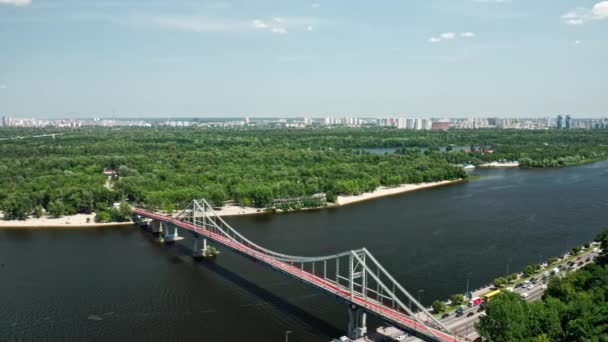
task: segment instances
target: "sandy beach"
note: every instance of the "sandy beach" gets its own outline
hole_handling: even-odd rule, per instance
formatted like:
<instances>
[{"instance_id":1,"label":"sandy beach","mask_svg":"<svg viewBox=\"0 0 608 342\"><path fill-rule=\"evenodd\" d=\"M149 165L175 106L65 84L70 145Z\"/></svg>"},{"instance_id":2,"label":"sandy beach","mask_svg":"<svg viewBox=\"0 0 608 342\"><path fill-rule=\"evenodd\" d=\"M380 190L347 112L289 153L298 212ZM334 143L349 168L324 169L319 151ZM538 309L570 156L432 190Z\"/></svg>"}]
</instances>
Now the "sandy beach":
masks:
<instances>
[{"instance_id":1,"label":"sandy beach","mask_svg":"<svg viewBox=\"0 0 608 342\"><path fill-rule=\"evenodd\" d=\"M133 224L132 222L122 222L102 223L98 223L94 221L95 214L78 214L70 216L66 216L59 218L51 218L47 217L35 218L32 217L22 221L18 220L0 220L0 228L59 228L63 228L112 227L129 226ZM91 221L87 223L87 217Z\"/></svg>"},{"instance_id":2,"label":"sandy beach","mask_svg":"<svg viewBox=\"0 0 608 342\"><path fill-rule=\"evenodd\" d=\"M450 180L444 181L413 184L404 184L400 186L388 188L389 187L380 187L372 192L351 196L338 196L336 203L337 205L341 206L382 197L395 195L407 192L415 191L423 189L447 185L461 182L463 180Z\"/></svg>"},{"instance_id":3,"label":"sandy beach","mask_svg":"<svg viewBox=\"0 0 608 342\"><path fill-rule=\"evenodd\" d=\"M247 207L236 205L225 205L219 210L214 210L218 215L223 217L234 216L249 215L262 214L267 212L263 208L259 208Z\"/></svg>"},{"instance_id":4,"label":"sandy beach","mask_svg":"<svg viewBox=\"0 0 608 342\"><path fill-rule=\"evenodd\" d=\"M485 163L478 166L478 167L497 168L504 168L515 167L519 167L519 162L515 161L510 161L512 162L497 162Z\"/></svg>"}]
</instances>

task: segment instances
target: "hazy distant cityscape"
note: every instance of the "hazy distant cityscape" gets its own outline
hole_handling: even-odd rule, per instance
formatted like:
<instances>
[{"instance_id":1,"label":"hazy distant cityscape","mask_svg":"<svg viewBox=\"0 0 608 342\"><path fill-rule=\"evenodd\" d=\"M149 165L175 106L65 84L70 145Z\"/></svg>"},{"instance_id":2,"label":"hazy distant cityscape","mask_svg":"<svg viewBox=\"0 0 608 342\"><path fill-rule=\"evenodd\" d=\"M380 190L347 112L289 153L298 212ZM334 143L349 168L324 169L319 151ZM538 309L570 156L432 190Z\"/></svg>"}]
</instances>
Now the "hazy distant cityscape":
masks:
<instances>
[{"instance_id":1,"label":"hazy distant cityscape","mask_svg":"<svg viewBox=\"0 0 608 342\"><path fill-rule=\"evenodd\" d=\"M521 129L538 130L555 128L560 129L603 129L608 128L608 118L574 118L569 115L558 115L553 117L533 118L498 118L494 117L464 118L423 118L401 117L363 118L344 116L284 118L261 118L257 117L231 118L179 118L175 119L143 118L134 119L130 118L55 119L19 118L4 116L0 122L0 127L35 127L74 128L95 126L104 127L117 127L121 126L142 127L162 126L179 127L188 127L192 126L205 127L238 127L242 126L299 128L314 127L369 127L373 126L392 127L399 129L418 130L477 129L487 128L506 129Z\"/></svg>"}]
</instances>

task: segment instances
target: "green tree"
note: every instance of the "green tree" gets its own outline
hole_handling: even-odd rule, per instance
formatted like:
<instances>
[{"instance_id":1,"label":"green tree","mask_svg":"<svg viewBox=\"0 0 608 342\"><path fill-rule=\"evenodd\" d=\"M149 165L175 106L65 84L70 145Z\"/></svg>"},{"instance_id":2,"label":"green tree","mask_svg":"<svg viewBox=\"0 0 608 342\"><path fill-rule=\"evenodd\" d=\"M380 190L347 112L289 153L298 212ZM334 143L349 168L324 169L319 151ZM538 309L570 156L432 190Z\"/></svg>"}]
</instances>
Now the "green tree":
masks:
<instances>
[{"instance_id":1,"label":"green tree","mask_svg":"<svg viewBox=\"0 0 608 342\"><path fill-rule=\"evenodd\" d=\"M547 263L548 265L552 265L558 262L559 260L560 259L556 257L552 257L548 259L547 258Z\"/></svg>"},{"instance_id":2,"label":"green tree","mask_svg":"<svg viewBox=\"0 0 608 342\"><path fill-rule=\"evenodd\" d=\"M532 264L525 267L524 266L523 272L525 276L530 276L534 274L541 269L541 265L539 264Z\"/></svg>"},{"instance_id":3,"label":"green tree","mask_svg":"<svg viewBox=\"0 0 608 342\"><path fill-rule=\"evenodd\" d=\"M603 265L608 264L608 226L607 226L603 228L603 229L595 238L594 240L600 243L601 252L600 253L596 259L596 263Z\"/></svg>"},{"instance_id":4,"label":"green tree","mask_svg":"<svg viewBox=\"0 0 608 342\"><path fill-rule=\"evenodd\" d=\"M53 201L48 204L48 208L49 214L53 217L57 218L62 217L65 213L65 207L64 203L60 200L57 200Z\"/></svg>"},{"instance_id":5,"label":"green tree","mask_svg":"<svg viewBox=\"0 0 608 342\"><path fill-rule=\"evenodd\" d=\"M571 253L570 254L574 256L578 255L581 252L582 248L580 245L578 246L576 246L571 249Z\"/></svg>"},{"instance_id":6,"label":"green tree","mask_svg":"<svg viewBox=\"0 0 608 342\"><path fill-rule=\"evenodd\" d=\"M120 216L126 221L127 220L129 220L132 214L132 206L128 203L125 201L121 201L119 207Z\"/></svg>"},{"instance_id":7,"label":"green tree","mask_svg":"<svg viewBox=\"0 0 608 342\"><path fill-rule=\"evenodd\" d=\"M447 307L446 303L442 301L439 300L435 300L432 304L432 306L433 312L439 314L445 311Z\"/></svg>"},{"instance_id":8,"label":"green tree","mask_svg":"<svg viewBox=\"0 0 608 342\"><path fill-rule=\"evenodd\" d=\"M95 214L95 221L98 222L109 222L111 218L109 212L104 210L98 210Z\"/></svg>"},{"instance_id":9,"label":"green tree","mask_svg":"<svg viewBox=\"0 0 608 342\"><path fill-rule=\"evenodd\" d=\"M502 342L523 341L529 338L527 322L528 317L527 312L528 310L526 302L523 301L518 294L507 292L503 292L492 299L486 306L486 316L482 317L476 325L477 330L484 339L495 342Z\"/></svg>"},{"instance_id":10,"label":"green tree","mask_svg":"<svg viewBox=\"0 0 608 342\"><path fill-rule=\"evenodd\" d=\"M498 288L504 287L507 283L507 279L503 277L499 277L494 280L493 285Z\"/></svg>"},{"instance_id":11,"label":"green tree","mask_svg":"<svg viewBox=\"0 0 608 342\"><path fill-rule=\"evenodd\" d=\"M35 218L41 218L44 214L44 208L40 205L36 205L34 209L34 214L33 214Z\"/></svg>"},{"instance_id":12,"label":"green tree","mask_svg":"<svg viewBox=\"0 0 608 342\"><path fill-rule=\"evenodd\" d=\"M32 211L32 205L31 200L28 195L21 193L17 193L9 195L2 203L1 207L4 212L4 220L25 220Z\"/></svg>"},{"instance_id":13,"label":"green tree","mask_svg":"<svg viewBox=\"0 0 608 342\"><path fill-rule=\"evenodd\" d=\"M455 305L459 305L463 303L465 298L463 294L454 294L450 296L450 299L454 306Z\"/></svg>"},{"instance_id":14,"label":"green tree","mask_svg":"<svg viewBox=\"0 0 608 342\"><path fill-rule=\"evenodd\" d=\"M506 278L509 284L512 283L518 279L518 274L516 273L511 273L513 274L509 274Z\"/></svg>"}]
</instances>

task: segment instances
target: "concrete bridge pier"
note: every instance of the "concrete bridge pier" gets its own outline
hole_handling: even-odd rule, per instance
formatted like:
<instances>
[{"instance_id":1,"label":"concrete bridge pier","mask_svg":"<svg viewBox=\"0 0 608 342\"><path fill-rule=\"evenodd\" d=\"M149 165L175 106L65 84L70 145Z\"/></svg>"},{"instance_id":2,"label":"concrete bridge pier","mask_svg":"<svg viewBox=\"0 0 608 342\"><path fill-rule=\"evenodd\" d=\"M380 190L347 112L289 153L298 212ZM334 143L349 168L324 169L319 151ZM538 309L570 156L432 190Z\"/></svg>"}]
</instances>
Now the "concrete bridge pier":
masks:
<instances>
[{"instance_id":1,"label":"concrete bridge pier","mask_svg":"<svg viewBox=\"0 0 608 342\"><path fill-rule=\"evenodd\" d=\"M352 305L348 305L347 312L348 310L348 330L347 334L350 339L357 339L363 337L367 334L366 319L366 313L362 310L351 304Z\"/></svg>"},{"instance_id":2,"label":"concrete bridge pier","mask_svg":"<svg viewBox=\"0 0 608 342\"><path fill-rule=\"evenodd\" d=\"M163 231L162 222L158 220L151 220L150 225L150 229L152 233L156 233L157 234L162 232Z\"/></svg>"},{"instance_id":3,"label":"concrete bridge pier","mask_svg":"<svg viewBox=\"0 0 608 342\"><path fill-rule=\"evenodd\" d=\"M181 240L184 238L180 236L179 237L177 226L168 223L164 223L165 229L165 233L163 238L165 243L169 243Z\"/></svg>"},{"instance_id":4,"label":"concrete bridge pier","mask_svg":"<svg viewBox=\"0 0 608 342\"><path fill-rule=\"evenodd\" d=\"M193 243L193 256L195 259L210 258L215 257L219 252L215 248L208 246L206 238L203 237L197 233L193 233L194 240Z\"/></svg>"},{"instance_id":5,"label":"concrete bridge pier","mask_svg":"<svg viewBox=\"0 0 608 342\"><path fill-rule=\"evenodd\" d=\"M201 235L197 234L198 233L193 233L193 238L194 236L193 243L193 256L195 259L199 259L204 257L204 251L206 247L206 239L202 238ZM201 246L201 241L204 247L202 249Z\"/></svg>"}]
</instances>

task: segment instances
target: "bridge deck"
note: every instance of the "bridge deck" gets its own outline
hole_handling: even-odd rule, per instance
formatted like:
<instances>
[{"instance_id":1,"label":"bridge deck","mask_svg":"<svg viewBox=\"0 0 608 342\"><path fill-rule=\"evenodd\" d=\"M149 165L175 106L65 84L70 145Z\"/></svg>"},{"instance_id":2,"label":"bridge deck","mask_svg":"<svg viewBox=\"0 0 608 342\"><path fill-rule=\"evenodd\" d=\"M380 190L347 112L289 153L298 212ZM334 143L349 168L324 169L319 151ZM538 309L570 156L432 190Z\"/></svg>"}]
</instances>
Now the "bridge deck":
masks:
<instances>
[{"instance_id":1,"label":"bridge deck","mask_svg":"<svg viewBox=\"0 0 608 342\"><path fill-rule=\"evenodd\" d=\"M456 337L442 331L419 323L405 315L386 306L379 302L357 295L351 296L350 292L325 279L315 275L284 262L276 260L269 256L254 250L244 245L233 241L221 235L212 232L200 227L166 216L153 213L139 209L134 209L132 213L142 216L169 223L188 230L195 232L227 247L249 256L256 260L264 263L273 268L336 296L365 309L365 310L397 325L425 336L431 340L436 340L439 336L439 341L452 342L459 341Z\"/></svg>"}]
</instances>

